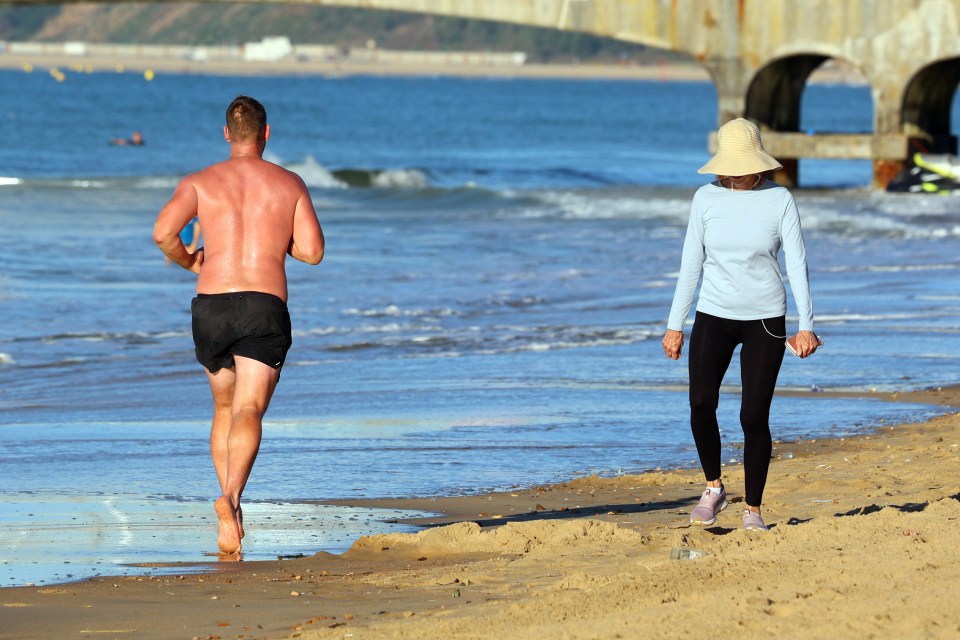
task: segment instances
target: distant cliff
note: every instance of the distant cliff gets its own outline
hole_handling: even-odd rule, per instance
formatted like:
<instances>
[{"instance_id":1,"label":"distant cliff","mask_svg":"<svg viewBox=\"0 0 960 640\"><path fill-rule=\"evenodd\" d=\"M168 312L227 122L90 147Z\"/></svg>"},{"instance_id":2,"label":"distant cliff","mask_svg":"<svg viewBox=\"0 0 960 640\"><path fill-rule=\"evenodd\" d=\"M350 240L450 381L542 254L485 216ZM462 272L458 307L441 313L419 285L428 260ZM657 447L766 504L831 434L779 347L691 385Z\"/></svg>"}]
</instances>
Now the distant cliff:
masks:
<instances>
[{"instance_id":1,"label":"distant cliff","mask_svg":"<svg viewBox=\"0 0 960 640\"><path fill-rule=\"evenodd\" d=\"M477 51L525 51L530 62L614 61L619 60L647 63L662 59L685 59L673 53L576 33L486 22L394 12L288 4L208 4L183 2L151 3L130 2L114 4L83 3L79 4L0 7L0 40L81 41L100 43L180 44L191 45L230 45L259 40L265 36L286 35L295 43L332 44L342 46L361 46L373 39L379 47L406 50Z\"/></svg>"}]
</instances>

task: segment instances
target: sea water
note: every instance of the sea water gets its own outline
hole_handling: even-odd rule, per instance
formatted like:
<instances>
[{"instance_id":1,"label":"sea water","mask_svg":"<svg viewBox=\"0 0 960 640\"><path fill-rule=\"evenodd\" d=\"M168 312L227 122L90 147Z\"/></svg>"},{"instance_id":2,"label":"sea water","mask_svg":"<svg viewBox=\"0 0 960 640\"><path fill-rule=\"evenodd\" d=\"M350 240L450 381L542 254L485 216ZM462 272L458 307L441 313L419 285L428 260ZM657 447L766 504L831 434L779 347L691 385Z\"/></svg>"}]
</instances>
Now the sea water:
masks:
<instances>
[{"instance_id":1,"label":"sea water","mask_svg":"<svg viewBox=\"0 0 960 640\"><path fill-rule=\"evenodd\" d=\"M129 564L203 560L212 549L215 521L209 502L220 492L207 452L211 404L204 376L193 356L189 311L195 276L165 262L151 241L152 222L182 176L226 157L222 111L238 93L262 99L272 122L266 157L300 173L309 186L328 241L325 260L318 268L288 261L294 344L265 422L262 450L246 490L247 558L343 550L359 535L398 530L395 512L325 507L315 503L332 498L455 495L553 482L585 474L616 474L697 464L688 424L685 360L670 362L660 348L693 191L706 179L695 172L708 158L706 136L716 125L716 95L710 83L421 78L236 78L160 75L151 83L134 74L70 74L62 84L42 73L0 73L0 251L0 586L145 570ZM855 161L802 161L797 197L806 236L817 328L827 345L810 360L785 359L780 388L861 391L907 390L958 383L958 202L950 197L884 194L869 190L870 163ZM937 414L932 407L809 394L775 398L771 425L776 439L842 436ZM811 86L804 95L804 129L864 132L870 128L870 95L863 87ZM727 461L739 461L739 368L734 358L719 408ZM110 146L108 140L142 130L144 147ZM797 330L791 299L787 326Z\"/></svg>"}]
</instances>

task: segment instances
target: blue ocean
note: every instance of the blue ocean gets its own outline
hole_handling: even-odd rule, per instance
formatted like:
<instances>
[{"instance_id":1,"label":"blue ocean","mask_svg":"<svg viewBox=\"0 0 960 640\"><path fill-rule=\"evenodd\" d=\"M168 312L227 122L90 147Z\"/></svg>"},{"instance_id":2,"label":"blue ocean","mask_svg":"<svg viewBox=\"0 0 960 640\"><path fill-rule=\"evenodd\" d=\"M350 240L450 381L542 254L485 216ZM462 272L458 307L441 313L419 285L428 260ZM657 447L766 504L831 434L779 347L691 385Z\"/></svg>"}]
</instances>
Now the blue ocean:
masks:
<instances>
[{"instance_id":1,"label":"blue ocean","mask_svg":"<svg viewBox=\"0 0 960 640\"><path fill-rule=\"evenodd\" d=\"M264 443L246 491L247 559L345 549L358 535L399 530L394 512L317 505L328 499L467 494L553 482L587 474L616 474L695 465L686 401L686 363L666 360L659 345L673 293L688 212L717 116L715 91L710 83L426 78L229 77L80 73L59 82L45 73L1 72L0 77L0 249L0 587L144 570L140 563L203 561L215 547L215 520L209 503L219 492L207 449L211 403L204 375L193 357L189 310L195 277L166 263L152 242L152 222L181 177L227 156L222 130L224 107L238 94L252 95L266 104L272 129L266 157L301 174L310 188L328 242L320 267L288 262L294 343L265 423ZM779 387L801 392L774 400L772 424L775 440L841 436L935 415L940 409L861 398L829 398L810 389L871 392L916 389L960 383L959 202L952 197L872 192L868 161L803 161L797 198L807 241L817 329L827 346L810 360L786 359ZM804 93L802 127L822 131L869 131L872 123L868 88L813 84ZM739 460L739 372L735 358L721 402L721 424L731 463ZM107 144L142 130L142 148ZM787 325L797 330L791 298Z\"/></svg>"}]
</instances>

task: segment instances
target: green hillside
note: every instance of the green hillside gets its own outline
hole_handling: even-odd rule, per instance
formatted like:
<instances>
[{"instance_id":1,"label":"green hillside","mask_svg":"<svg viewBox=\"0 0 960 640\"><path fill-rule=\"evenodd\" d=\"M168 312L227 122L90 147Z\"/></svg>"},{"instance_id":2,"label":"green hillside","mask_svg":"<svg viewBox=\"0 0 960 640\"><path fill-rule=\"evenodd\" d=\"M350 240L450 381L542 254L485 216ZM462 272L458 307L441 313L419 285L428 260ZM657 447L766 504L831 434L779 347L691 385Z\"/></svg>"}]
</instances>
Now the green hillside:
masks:
<instances>
[{"instance_id":1,"label":"green hillside","mask_svg":"<svg viewBox=\"0 0 960 640\"><path fill-rule=\"evenodd\" d=\"M332 44L345 47L362 46L372 38L381 48L417 50L523 51L535 62L608 61L627 59L639 62L683 58L669 52L582 34L480 21L428 16L399 12L289 4L151 3L130 2L117 4L80 4L0 7L0 40L75 41L106 43L229 45L258 40L266 36L286 35L296 44Z\"/></svg>"}]
</instances>

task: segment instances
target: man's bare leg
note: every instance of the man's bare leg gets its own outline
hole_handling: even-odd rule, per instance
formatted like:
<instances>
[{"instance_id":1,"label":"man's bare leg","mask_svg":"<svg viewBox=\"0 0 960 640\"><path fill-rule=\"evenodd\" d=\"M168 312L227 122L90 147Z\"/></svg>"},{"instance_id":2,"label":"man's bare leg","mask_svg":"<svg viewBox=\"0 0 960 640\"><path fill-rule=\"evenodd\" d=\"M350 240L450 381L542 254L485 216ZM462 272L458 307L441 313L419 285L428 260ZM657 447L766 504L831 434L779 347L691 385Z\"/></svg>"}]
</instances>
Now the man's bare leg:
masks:
<instances>
[{"instance_id":1,"label":"man's bare leg","mask_svg":"<svg viewBox=\"0 0 960 640\"><path fill-rule=\"evenodd\" d=\"M213 398L214 412L210 436L210 445L212 460L223 493L225 489L228 451L227 440L232 422L232 411L234 390L236 378L234 369L221 369L215 375L207 371L207 375Z\"/></svg>"},{"instance_id":2,"label":"man's bare leg","mask_svg":"<svg viewBox=\"0 0 960 640\"><path fill-rule=\"evenodd\" d=\"M233 418L233 400L236 377L235 367L227 369L221 369L215 374L207 373L213 397L214 407L214 414L210 437L211 455L220 486L222 494L226 493L226 485L228 450L228 439ZM238 505L237 515L240 537L244 536L242 511Z\"/></svg>"},{"instance_id":3,"label":"man's bare leg","mask_svg":"<svg viewBox=\"0 0 960 640\"><path fill-rule=\"evenodd\" d=\"M240 498L259 450L262 431L262 418L268 406L279 377L279 371L256 360L235 355L235 367L231 370L222 370L214 374L208 374L215 405L214 423L211 433L211 450L223 494L215 503L219 524L218 545L222 553L239 553L242 528L240 520ZM224 416L228 398L230 402L229 426Z\"/></svg>"},{"instance_id":4,"label":"man's bare leg","mask_svg":"<svg viewBox=\"0 0 960 640\"><path fill-rule=\"evenodd\" d=\"M234 388L236 379L235 369L232 367L228 369L221 369L215 374L206 371L212 394L214 406L214 413L210 436L210 446L212 459L221 489L221 494L225 494L228 454L228 439L232 422ZM238 508L237 521L240 538L244 535L242 524L242 518Z\"/></svg>"},{"instance_id":5,"label":"man's bare leg","mask_svg":"<svg viewBox=\"0 0 960 640\"><path fill-rule=\"evenodd\" d=\"M232 423L228 439L228 462L224 494L238 504L259 450L262 428L262 418L266 411L279 378L280 371L256 360L235 355L236 380L233 401Z\"/></svg>"}]
</instances>

